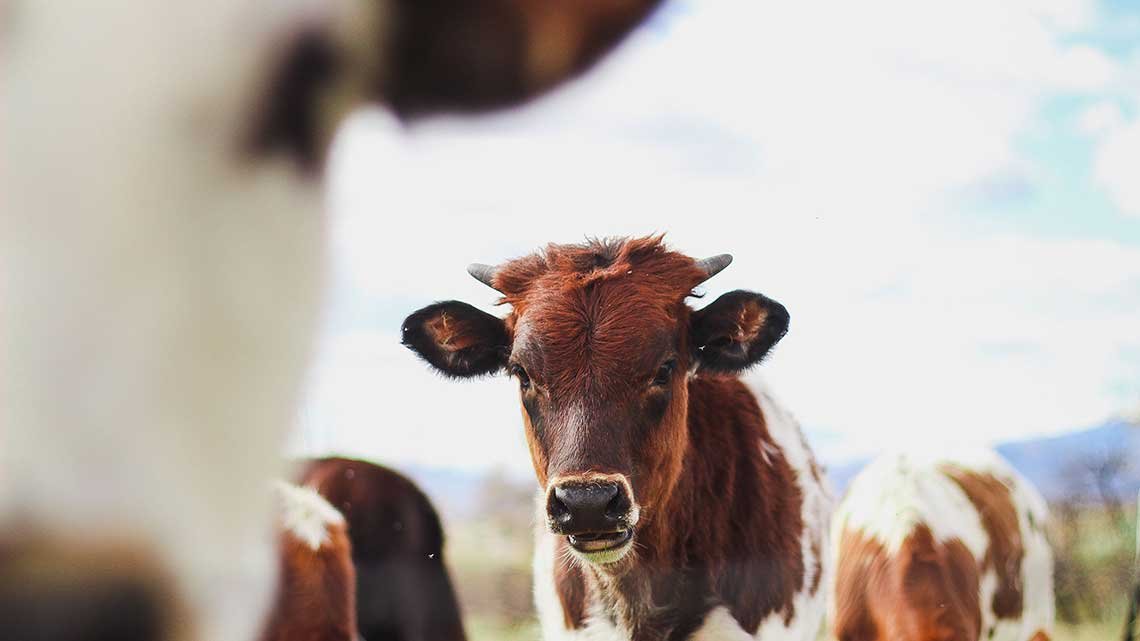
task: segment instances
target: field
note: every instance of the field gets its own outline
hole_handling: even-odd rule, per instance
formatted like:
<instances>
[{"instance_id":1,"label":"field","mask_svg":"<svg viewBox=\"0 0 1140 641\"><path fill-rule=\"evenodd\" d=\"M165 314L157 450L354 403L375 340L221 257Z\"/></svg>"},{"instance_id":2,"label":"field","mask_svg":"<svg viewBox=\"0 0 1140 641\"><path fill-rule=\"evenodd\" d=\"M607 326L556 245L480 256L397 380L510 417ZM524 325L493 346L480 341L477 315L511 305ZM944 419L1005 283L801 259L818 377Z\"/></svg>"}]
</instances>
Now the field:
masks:
<instances>
[{"instance_id":1,"label":"field","mask_svg":"<svg viewBox=\"0 0 1140 641\"><path fill-rule=\"evenodd\" d=\"M448 557L463 608L470 641L536 641L540 636L531 601L532 496L530 487L512 484L498 475L486 479L478 500L480 518L448 523ZM1054 641L1110 641L1121 638L1125 607L1132 571L1135 513L1134 506L1081 505L1052 505L1054 520L1050 533L1055 547L1058 621Z\"/></svg>"},{"instance_id":2,"label":"field","mask_svg":"<svg viewBox=\"0 0 1140 641\"><path fill-rule=\"evenodd\" d=\"M469 641L536 641L540 639L540 633L537 621L531 620L526 620L519 622L510 622L492 618L469 617L465 624L468 635Z\"/></svg>"},{"instance_id":3,"label":"field","mask_svg":"<svg viewBox=\"0 0 1140 641\"><path fill-rule=\"evenodd\" d=\"M538 624L531 620L512 622L491 618L469 617L467 623L467 630L470 641L537 641L540 637ZM1057 623L1054 641L1115 641L1121 637L1123 613L1119 621L1113 622L1074 624ZM821 639L829 638L822 635Z\"/></svg>"}]
</instances>

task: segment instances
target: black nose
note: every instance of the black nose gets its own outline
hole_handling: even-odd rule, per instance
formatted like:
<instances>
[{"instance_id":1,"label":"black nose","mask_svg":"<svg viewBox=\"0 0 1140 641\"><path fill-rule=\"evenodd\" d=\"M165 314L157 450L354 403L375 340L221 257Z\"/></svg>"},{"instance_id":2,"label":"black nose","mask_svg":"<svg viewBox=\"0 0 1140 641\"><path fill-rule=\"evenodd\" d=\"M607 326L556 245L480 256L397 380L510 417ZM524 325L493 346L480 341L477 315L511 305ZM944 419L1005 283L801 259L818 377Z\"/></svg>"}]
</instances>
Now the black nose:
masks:
<instances>
[{"instance_id":1,"label":"black nose","mask_svg":"<svg viewBox=\"0 0 1140 641\"><path fill-rule=\"evenodd\" d=\"M632 503L623 488L616 483L599 483L577 484L572 483L556 486L551 494L547 504L548 514L555 529L562 534L574 534L590 532L605 532L614 531L623 527Z\"/></svg>"}]
</instances>

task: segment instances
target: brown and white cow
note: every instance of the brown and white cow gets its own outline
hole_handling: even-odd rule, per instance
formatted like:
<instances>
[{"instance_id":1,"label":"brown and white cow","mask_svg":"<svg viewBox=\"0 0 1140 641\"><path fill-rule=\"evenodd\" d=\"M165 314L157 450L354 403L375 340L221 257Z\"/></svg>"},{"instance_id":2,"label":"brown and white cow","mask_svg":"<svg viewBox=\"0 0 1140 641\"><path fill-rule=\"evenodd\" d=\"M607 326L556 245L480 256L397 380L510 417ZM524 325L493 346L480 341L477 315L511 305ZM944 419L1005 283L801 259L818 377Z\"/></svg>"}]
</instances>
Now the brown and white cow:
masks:
<instances>
[{"instance_id":1,"label":"brown and white cow","mask_svg":"<svg viewBox=\"0 0 1140 641\"><path fill-rule=\"evenodd\" d=\"M504 320L457 301L437 303L413 313L403 324L403 342L445 375L464 377L508 371L518 380L525 433L541 490L534 573L536 599L545 639L815 639L824 610L822 581L830 499L820 473L794 419L761 390L750 389L735 375L759 362L786 332L789 316L782 305L760 294L734 290L696 312L685 304L693 289L729 264L729 255L699 261L667 249L657 237L548 246L544 251L494 267L472 265L470 273L502 294L511 311Z\"/></svg>"},{"instance_id":2,"label":"brown and white cow","mask_svg":"<svg viewBox=\"0 0 1140 641\"><path fill-rule=\"evenodd\" d=\"M856 477L833 519L832 536L835 576L830 618L834 635L839 641L1048 641L1054 621L1052 553L1043 531L1049 514L1044 500L1031 485L993 452L981 451L950 457L934 458L892 453L875 460Z\"/></svg>"},{"instance_id":3,"label":"brown and white cow","mask_svg":"<svg viewBox=\"0 0 1140 641\"><path fill-rule=\"evenodd\" d=\"M105 0L98 2L1 2L2 130L0 272L0 541L11 557L50 541L61 560L86 550L132 548L155 564L115 565L106 574L84 564L59 564L74 571L30 598L20 577L34 569L15 558L0 576L0 610L32 601L40 614L18 630L21 639L83 638L130 613L184 611L177 629L163 616L139 638L248 641L256 632L273 583L270 510L262 485L282 472L281 445L295 416L322 300L325 239L318 176L337 122L361 103L388 104L403 117L443 110L476 110L518 103L589 67L649 13L659 0L549 2L545 0L196 0L190 3ZM113 580L124 607L76 610L73 594L104 594L84 587ZM157 594L154 566L166 569L169 589ZM0 638L14 638L13 618L0 618ZM57 627L65 620L81 632L67 638Z\"/></svg>"},{"instance_id":4,"label":"brown and white cow","mask_svg":"<svg viewBox=\"0 0 1140 641\"><path fill-rule=\"evenodd\" d=\"M355 572L352 560L352 548L344 516L312 489L281 482L276 487L279 499L278 582L274 602L259 641L354 641L358 638L355 611Z\"/></svg>"},{"instance_id":5,"label":"brown and white cow","mask_svg":"<svg viewBox=\"0 0 1140 641\"><path fill-rule=\"evenodd\" d=\"M360 635L367 641L465 641L458 603L448 573L443 554L444 537L439 518L429 500L413 482L393 471L364 461L339 458L326 458L306 463L298 482L313 488L339 509L347 521L357 581L357 619Z\"/></svg>"}]
</instances>

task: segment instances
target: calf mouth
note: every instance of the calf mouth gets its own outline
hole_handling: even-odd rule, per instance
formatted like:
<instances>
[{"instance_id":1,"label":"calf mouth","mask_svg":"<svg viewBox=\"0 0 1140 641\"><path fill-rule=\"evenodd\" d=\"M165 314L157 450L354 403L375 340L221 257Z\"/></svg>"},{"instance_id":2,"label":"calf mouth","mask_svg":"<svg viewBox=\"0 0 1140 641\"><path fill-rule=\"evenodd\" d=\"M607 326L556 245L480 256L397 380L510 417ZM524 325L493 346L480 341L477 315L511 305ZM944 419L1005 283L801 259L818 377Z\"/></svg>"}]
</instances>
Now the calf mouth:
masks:
<instances>
[{"instance_id":1,"label":"calf mouth","mask_svg":"<svg viewBox=\"0 0 1140 641\"><path fill-rule=\"evenodd\" d=\"M567 535L567 542L573 551L586 560L593 563L604 564L616 562L625 556L632 546L633 532L632 528L626 528L621 530L605 532L586 532Z\"/></svg>"}]
</instances>

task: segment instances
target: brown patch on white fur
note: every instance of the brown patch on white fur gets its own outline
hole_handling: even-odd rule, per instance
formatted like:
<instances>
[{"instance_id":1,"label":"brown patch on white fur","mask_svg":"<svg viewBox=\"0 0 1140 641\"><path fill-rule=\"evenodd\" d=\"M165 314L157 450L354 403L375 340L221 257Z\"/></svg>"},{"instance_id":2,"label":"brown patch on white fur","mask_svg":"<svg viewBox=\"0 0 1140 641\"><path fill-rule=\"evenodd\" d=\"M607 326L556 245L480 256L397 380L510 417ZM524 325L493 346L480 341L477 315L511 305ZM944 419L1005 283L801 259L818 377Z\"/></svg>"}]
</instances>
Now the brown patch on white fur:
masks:
<instances>
[{"instance_id":1,"label":"brown patch on white fur","mask_svg":"<svg viewBox=\"0 0 1140 641\"><path fill-rule=\"evenodd\" d=\"M572 3L553 3L542 0L470 0L460 9L445 0L390 0L383 2L329 4L297 16L295 24L285 26L265 63L261 90L252 103L249 121L241 137L244 149L255 158L283 151L311 175L323 168L329 143L341 119L363 102L384 104L403 117L450 110L483 111L521 103L590 67L654 8L659 0L582 0Z\"/></svg>"},{"instance_id":2,"label":"brown patch on white fur","mask_svg":"<svg viewBox=\"0 0 1140 641\"><path fill-rule=\"evenodd\" d=\"M832 630L838 641L880 641L888 639L899 641L978 641L982 621L977 589L979 573L972 554L960 540L937 541L927 526L919 524L903 543L898 552L892 554L877 540L864 536L861 531L844 529L841 540Z\"/></svg>"},{"instance_id":3,"label":"brown patch on white fur","mask_svg":"<svg viewBox=\"0 0 1140 641\"><path fill-rule=\"evenodd\" d=\"M576 12L567 12L556 4L538 0L521 4L528 23L526 75L533 86L546 86L573 71L581 58L594 56L593 49L603 44L598 36L612 30L622 31L629 20L644 11L645 0L578 0L575 4Z\"/></svg>"},{"instance_id":4,"label":"brown patch on white fur","mask_svg":"<svg viewBox=\"0 0 1140 641\"><path fill-rule=\"evenodd\" d=\"M820 586L823 574L823 567L822 546L820 540L822 536L822 532L815 532L811 538L810 547L814 561L813 572L810 587L810 594L816 594Z\"/></svg>"},{"instance_id":5,"label":"brown patch on white fur","mask_svg":"<svg viewBox=\"0 0 1140 641\"><path fill-rule=\"evenodd\" d=\"M612 48L658 4L658 0L579 0L569 3L540 0L470 0L459 7L446 0L390 0L392 28L387 36L385 65L378 69L374 82L379 99L404 116L454 109L478 111L520 103L589 68Z\"/></svg>"},{"instance_id":6,"label":"brown patch on white fur","mask_svg":"<svg viewBox=\"0 0 1140 641\"><path fill-rule=\"evenodd\" d=\"M990 474L973 471L946 463L939 469L959 486L976 509L988 539L988 546L981 562L981 571L993 570L997 576L998 584L990 606L998 619L1015 619L1021 616L1024 605L1021 566L1025 553L1023 545L1017 512L1008 483Z\"/></svg>"}]
</instances>

